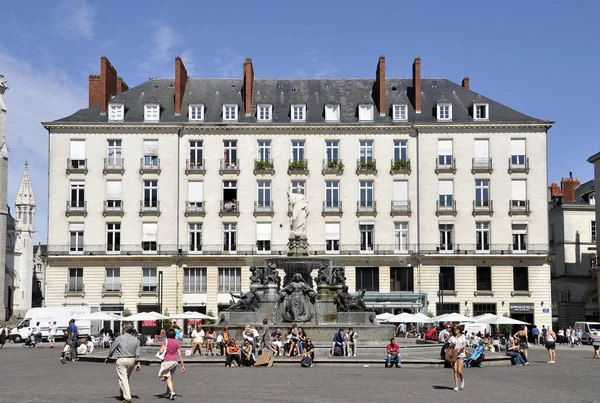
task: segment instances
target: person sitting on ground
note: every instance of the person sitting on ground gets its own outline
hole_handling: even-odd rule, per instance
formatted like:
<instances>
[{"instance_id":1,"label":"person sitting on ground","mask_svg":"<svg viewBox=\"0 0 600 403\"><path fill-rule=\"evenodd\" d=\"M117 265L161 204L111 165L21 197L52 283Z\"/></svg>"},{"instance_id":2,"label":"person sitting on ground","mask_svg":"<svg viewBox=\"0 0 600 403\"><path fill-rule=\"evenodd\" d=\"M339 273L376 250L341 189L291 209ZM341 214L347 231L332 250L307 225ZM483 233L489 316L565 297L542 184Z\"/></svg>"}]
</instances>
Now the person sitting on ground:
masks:
<instances>
[{"instance_id":1,"label":"person sitting on ground","mask_svg":"<svg viewBox=\"0 0 600 403\"><path fill-rule=\"evenodd\" d=\"M475 333L476 332L472 332L470 337L469 339L469 343L471 347L477 347L479 344L480 339L479 338Z\"/></svg>"},{"instance_id":2,"label":"person sitting on ground","mask_svg":"<svg viewBox=\"0 0 600 403\"><path fill-rule=\"evenodd\" d=\"M308 339L307 338L302 356L303 360L307 358L310 360L308 367L313 367L314 365L313 360L314 362L314 355L315 347L310 339Z\"/></svg>"},{"instance_id":3,"label":"person sitting on ground","mask_svg":"<svg viewBox=\"0 0 600 403\"><path fill-rule=\"evenodd\" d=\"M226 328L225 326L220 334L221 338L221 342L218 346L220 351L221 356L226 354L226 349L229 344L230 336L227 325Z\"/></svg>"},{"instance_id":4,"label":"person sitting on ground","mask_svg":"<svg viewBox=\"0 0 600 403\"><path fill-rule=\"evenodd\" d=\"M91 352L92 351L93 351L93 343L86 337L82 337L84 338L80 338L77 342L78 343L77 350L77 355L84 355ZM90 346L91 344L91 351L90 350L89 344Z\"/></svg>"},{"instance_id":5,"label":"person sitting on ground","mask_svg":"<svg viewBox=\"0 0 600 403\"><path fill-rule=\"evenodd\" d=\"M509 356L516 366L522 366L526 364L526 363L519 351L519 346L515 343L515 339L511 336L506 347L506 355Z\"/></svg>"},{"instance_id":6,"label":"person sitting on ground","mask_svg":"<svg viewBox=\"0 0 600 403\"><path fill-rule=\"evenodd\" d=\"M208 331L206 334L206 355L207 357L209 353L209 351L212 356L214 356L214 351L213 351L215 343L216 338L217 340L217 335L215 330L214 327L210 326Z\"/></svg>"},{"instance_id":7,"label":"person sitting on ground","mask_svg":"<svg viewBox=\"0 0 600 403\"><path fill-rule=\"evenodd\" d=\"M281 354L281 350L283 349L283 345L281 341L281 332L280 328L276 328L276 329L271 335L271 344L269 348L274 354L274 356L277 356Z\"/></svg>"},{"instance_id":8,"label":"person sitting on ground","mask_svg":"<svg viewBox=\"0 0 600 403\"><path fill-rule=\"evenodd\" d=\"M307 337L306 333L302 327L298 327L298 335L299 339L298 344L298 348L301 356L302 354L303 356L304 350L306 345Z\"/></svg>"},{"instance_id":9,"label":"person sitting on ground","mask_svg":"<svg viewBox=\"0 0 600 403\"><path fill-rule=\"evenodd\" d=\"M397 368L401 367L401 361L400 350L399 345L395 343L395 338L390 338L390 344L387 345L386 350L387 353L386 368L389 368L393 366L393 362Z\"/></svg>"},{"instance_id":10,"label":"person sitting on ground","mask_svg":"<svg viewBox=\"0 0 600 403\"><path fill-rule=\"evenodd\" d=\"M245 367L254 367L255 361L255 356L253 352L253 347L251 343L250 343L248 339L245 339L244 342L241 353L241 365Z\"/></svg>"},{"instance_id":11,"label":"person sitting on ground","mask_svg":"<svg viewBox=\"0 0 600 403\"><path fill-rule=\"evenodd\" d=\"M61 352L60 360L63 365L65 363L65 359L69 359L71 348L71 343L69 340L69 333L67 329L63 329L63 338L65 341L65 343Z\"/></svg>"},{"instance_id":12,"label":"person sitting on ground","mask_svg":"<svg viewBox=\"0 0 600 403\"><path fill-rule=\"evenodd\" d=\"M352 329L354 328L349 328L346 338L347 338L347 356L352 356L356 357L357 346L358 338L358 334Z\"/></svg>"},{"instance_id":13,"label":"person sitting on ground","mask_svg":"<svg viewBox=\"0 0 600 403\"><path fill-rule=\"evenodd\" d=\"M288 353L289 356L293 356L294 349L296 351L297 355L300 355L300 351L298 345L298 344L300 340L298 332L297 324L294 322L291 327L289 332L290 334Z\"/></svg>"},{"instance_id":14,"label":"person sitting on ground","mask_svg":"<svg viewBox=\"0 0 600 403\"><path fill-rule=\"evenodd\" d=\"M330 352L330 356L334 356L335 350L336 352L336 346L339 350L340 348L341 353L337 355L343 355L343 354L346 349L346 338L344 332L344 330L340 328L333 338L331 351Z\"/></svg>"},{"instance_id":15,"label":"person sitting on ground","mask_svg":"<svg viewBox=\"0 0 600 403\"><path fill-rule=\"evenodd\" d=\"M483 339L484 351L494 352L495 350L492 344L491 340L489 336L487 336Z\"/></svg>"},{"instance_id":16,"label":"person sitting on ground","mask_svg":"<svg viewBox=\"0 0 600 403\"><path fill-rule=\"evenodd\" d=\"M161 329L159 334L154 336L154 342L157 343L162 343L162 341L166 339L166 331L163 327L163 329Z\"/></svg>"},{"instance_id":17,"label":"person sitting on ground","mask_svg":"<svg viewBox=\"0 0 600 403\"><path fill-rule=\"evenodd\" d=\"M233 362L235 367L241 365L240 350L236 343L235 339L230 339L226 351L226 360L225 367L231 367Z\"/></svg>"},{"instance_id":18,"label":"person sitting on ground","mask_svg":"<svg viewBox=\"0 0 600 403\"><path fill-rule=\"evenodd\" d=\"M197 325L197 326L193 328L191 336L192 338L192 357L195 353L197 349L199 351L199 355L202 356L202 345L203 347L205 333L202 329L201 325Z\"/></svg>"}]
</instances>

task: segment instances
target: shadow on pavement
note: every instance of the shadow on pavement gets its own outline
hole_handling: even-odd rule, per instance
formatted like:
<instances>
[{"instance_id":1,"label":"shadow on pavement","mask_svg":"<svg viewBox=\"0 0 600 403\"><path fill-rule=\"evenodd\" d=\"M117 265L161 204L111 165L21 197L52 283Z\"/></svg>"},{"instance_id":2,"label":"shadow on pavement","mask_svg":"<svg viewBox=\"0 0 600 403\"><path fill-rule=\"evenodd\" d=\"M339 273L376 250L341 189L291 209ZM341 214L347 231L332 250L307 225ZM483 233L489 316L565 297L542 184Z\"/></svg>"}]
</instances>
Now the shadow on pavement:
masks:
<instances>
[{"instance_id":1,"label":"shadow on pavement","mask_svg":"<svg viewBox=\"0 0 600 403\"><path fill-rule=\"evenodd\" d=\"M453 390L453 387L447 386L432 385L433 390L434 389L441 390Z\"/></svg>"}]
</instances>

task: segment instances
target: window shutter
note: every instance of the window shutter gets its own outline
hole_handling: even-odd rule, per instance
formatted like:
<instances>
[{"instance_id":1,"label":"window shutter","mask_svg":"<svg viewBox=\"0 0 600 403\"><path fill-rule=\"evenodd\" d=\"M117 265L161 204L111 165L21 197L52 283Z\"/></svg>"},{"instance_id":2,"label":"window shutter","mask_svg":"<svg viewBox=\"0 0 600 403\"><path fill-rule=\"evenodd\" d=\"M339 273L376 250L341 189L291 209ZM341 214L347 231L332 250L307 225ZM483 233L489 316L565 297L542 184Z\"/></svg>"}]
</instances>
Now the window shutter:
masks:
<instances>
[{"instance_id":1,"label":"window shutter","mask_svg":"<svg viewBox=\"0 0 600 403\"><path fill-rule=\"evenodd\" d=\"M143 148L144 156L158 156L158 140L144 140L143 144Z\"/></svg>"},{"instance_id":2,"label":"window shutter","mask_svg":"<svg viewBox=\"0 0 600 403\"><path fill-rule=\"evenodd\" d=\"M511 139L511 155L526 155L526 143L525 139Z\"/></svg>"},{"instance_id":3,"label":"window shutter","mask_svg":"<svg viewBox=\"0 0 600 403\"><path fill-rule=\"evenodd\" d=\"M69 226L69 231L72 232L76 231L79 232L84 231L84 223L70 223Z\"/></svg>"},{"instance_id":4,"label":"window shutter","mask_svg":"<svg viewBox=\"0 0 600 403\"><path fill-rule=\"evenodd\" d=\"M340 224L338 223L325 223L325 239L328 240L339 240L340 238Z\"/></svg>"},{"instance_id":5,"label":"window shutter","mask_svg":"<svg viewBox=\"0 0 600 403\"><path fill-rule=\"evenodd\" d=\"M438 140L438 155L453 155L453 144L452 140Z\"/></svg>"},{"instance_id":6,"label":"window shutter","mask_svg":"<svg viewBox=\"0 0 600 403\"><path fill-rule=\"evenodd\" d=\"M271 239L271 223L258 223L256 224L257 232L257 240L260 241L270 241Z\"/></svg>"},{"instance_id":7,"label":"window shutter","mask_svg":"<svg viewBox=\"0 0 600 403\"><path fill-rule=\"evenodd\" d=\"M474 141L474 157L478 159L488 159L489 157L489 140L485 139L478 139Z\"/></svg>"},{"instance_id":8,"label":"window shutter","mask_svg":"<svg viewBox=\"0 0 600 403\"><path fill-rule=\"evenodd\" d=\"M188 202L202 202L204 201L203 192L203 182L201 181L192 181L188 182Z\"/></svg>"},{"instance_id":9,"label":"window shutter","mask_svg":"<svg viewBox=\"0 0 600 403\"><path fill-rule=\"evenodd\" d=\"M518 234L526 234L527 232L527 224L517 224L513 223L512 225L512 229L513 233Z\"/></svg>"},{"instance_id":10,"label":"window shutter","mask_svg":"<svg viewBox=\"0 0 600 403\"><path fill-rule=\"evenodd\" d=\"M439 191L439 195L452 195L453 193L453 181L451 180L440 180L438 183Z\"/></svg>"},{"instance_id":11,"label":"window shutter","mask_svg":"<svg viewBox=\"0 0 600 403\"><path fill-rule=\"evenodd\" d=\"M526 200L526 180L512 180L512 200Z\"/></svg>"},{"instance_id":12,"label":"window shutter","mask_svg":"<svg viewBox=\"0 0 600 403\"><path fill-rule=\"evenodd\" d=\"M406 181L394 181L393 184L393 200L396 201L407 201L408 199L408 182Z\"/></svg>"},{"instance_id":13,"label":"window shutter","mask_svg":"<svg viewBox=\"0 0 600 403\"><path fill-rule=\"evenodd\" d=\"M106 196L107 200L121 200L122 191L121 182L122 181L107 181L106 184L107 184L106 189Z\"/></svg>"},{"instance_id":14,"label":"window shutter","mask_svg":"<svg viewBox=\"0 0 600 403\"><path fill-rule=\"evenodd\" d=\"M70 156L71 160L84 160L85 158L85 141L83 140L71 140L70 145Z\"/></svg>"},{"instance_id":15,"label":"window shutter","mask_svg":"<svg viewBox=\"0 0 600 403\"><path fill-rule=\"evenodd\" d=\"M145 242L156 242L157 238L157 223L143 223L142 232L142 241Z\"/></svg>"}]
</instances>

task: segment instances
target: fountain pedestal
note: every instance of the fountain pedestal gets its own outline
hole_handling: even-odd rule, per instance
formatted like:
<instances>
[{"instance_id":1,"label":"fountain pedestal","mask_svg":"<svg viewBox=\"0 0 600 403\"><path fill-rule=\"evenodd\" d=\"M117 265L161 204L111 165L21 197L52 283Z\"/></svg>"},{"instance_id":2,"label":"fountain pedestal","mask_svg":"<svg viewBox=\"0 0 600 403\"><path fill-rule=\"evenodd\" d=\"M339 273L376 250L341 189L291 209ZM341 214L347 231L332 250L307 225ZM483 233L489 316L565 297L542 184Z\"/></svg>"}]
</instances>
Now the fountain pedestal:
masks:
<instances>
[{"instance_id":1,"label":"fountain pedestal","mask_svg":"<svg viewBox=\"0 0 600 403\"><path fill-rule=\"evenodd\" d=\"M259 300L258 309L255 311L226 311L221 313L220 318L222 324L260 324L265 318L271 323L277 323L281 322L281 318L278 312L279 297L277 284L273 284L261 285L251 284L250 289L257 294Z\"/></svg>"},{"instance_id":2,"label":"fountain pedestal","mask_svg":"<svg viewBox=\"0 0 600 403\"><path fill-rule=\"evenodd\" d=\"M317 287L316 320L317 324L327 324L338 323L338 314L336 305L334 299L343 286L337 285L332 286L326 285L318 285Z\"/></svg>"}]
</instances>

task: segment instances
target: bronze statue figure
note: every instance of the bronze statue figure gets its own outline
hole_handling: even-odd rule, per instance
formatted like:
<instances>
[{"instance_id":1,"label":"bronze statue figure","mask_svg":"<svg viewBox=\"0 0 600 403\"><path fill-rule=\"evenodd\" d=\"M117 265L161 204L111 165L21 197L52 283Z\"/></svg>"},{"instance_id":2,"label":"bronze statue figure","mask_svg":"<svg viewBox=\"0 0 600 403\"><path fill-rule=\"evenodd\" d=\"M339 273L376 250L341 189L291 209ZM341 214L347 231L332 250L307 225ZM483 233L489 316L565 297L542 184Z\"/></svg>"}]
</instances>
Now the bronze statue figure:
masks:
<instances>
[{"instance_id":1,"label":"bronze statue figure","mask_svg":"<svg viewBox=\"0 0 600 403\"><path fill-rule=\"evenodd\" d=\"M359 295L355 297L351 295L348 291L348 286L344 285L338 295L334 297L334 301L337 307L337 312L351 312L349 311L362 312L369 311L365 304L363 299L365 294L366 290L363 289Z\"/></svg>"},{"instance_id":2,"label":"bronze statue figure","mask_svg":"<svg viewBox=\"0 0 600 403\"><path fill-rule=\"evenodd\" d=\"M309 309L310 303L314 303L316 293L306 282L300 273L295 273L288 285L280 291L280 300L284 302L285 312L282 313L282 317L284 321L293 322L305 322L311 320L312 314Z\"/></svg>"},{"instance_id":3,"label":"bronze statue figure","mask_svg":"<svg viewBox=\"0 0 600 403\"><path fill-rule=\"evenodd\" d=\"M241 293L237 295L231 292L230 291L231 298L238 298L238 301L234 303L225 310L230 311L245 312L252 311L256 312L258 309L259 298L257 293L252 290L245 293Z\"/></svg>"}]
</instances>

